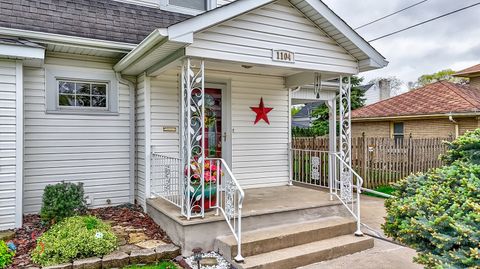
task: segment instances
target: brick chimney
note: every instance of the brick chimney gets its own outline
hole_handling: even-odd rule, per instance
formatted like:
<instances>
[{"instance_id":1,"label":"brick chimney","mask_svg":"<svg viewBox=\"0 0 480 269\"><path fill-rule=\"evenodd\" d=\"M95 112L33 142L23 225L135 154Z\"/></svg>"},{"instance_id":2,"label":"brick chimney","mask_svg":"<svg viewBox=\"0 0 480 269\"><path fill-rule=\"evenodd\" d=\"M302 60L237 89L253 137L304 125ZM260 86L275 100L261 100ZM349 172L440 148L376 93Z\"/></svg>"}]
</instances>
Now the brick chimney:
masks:
<instances>
[{"instance_id":1,"label":"brick chimney","mask_svg":"<svg viewBox=\"0 0 480 269\"><path fill-rule=\"evenodd\" d=\"M379 95L380 101L391 97L391 81L388 79L380 79L378 82L379 91Z\"/></svg>"}]
</instances>

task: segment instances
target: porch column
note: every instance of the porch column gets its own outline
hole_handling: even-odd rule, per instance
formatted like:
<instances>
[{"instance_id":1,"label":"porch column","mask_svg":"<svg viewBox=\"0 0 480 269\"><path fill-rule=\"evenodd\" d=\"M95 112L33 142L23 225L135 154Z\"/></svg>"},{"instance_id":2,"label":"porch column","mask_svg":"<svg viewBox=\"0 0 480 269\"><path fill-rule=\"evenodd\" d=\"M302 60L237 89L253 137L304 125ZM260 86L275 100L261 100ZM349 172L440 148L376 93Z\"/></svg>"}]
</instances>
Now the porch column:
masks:
<instances>
[{"instance_id":1,"label":"porch column","mask_svg":"<svg viewBox=\"0 0 480 269\"><path fill-rule=\"evenodd\" d=\"M337 113L336 99L326 101L326 104L329 109L329 171L328 176L329 180L329 184L330 200L333 200L333 195L334 187L336 176L336 159L333 154L337 153ZM335 188L336 190L336 185Z\"/></svg>"},{"instance_id":2,"label":"porch column","mask_svg":"<svg viewBox=\"0 0 480 269\"><path fill-rule=\"evenodd\" d=\"M346 202L352 201L353 191L352 172L344 163L351 167L351 98L351 81L350 77L344 77L340 76L339 81L339 129L340 140L339 143L339 153L340 157L344 162L340 162L340 199Z\"/></svg>"},{"instance_id":3,"label":"porch column","mask_svg":"<svg viewBox=\"0 0 480 269\"><path fill-rule=\"evenodd\" d=\"M204 60L196 60L194 65L192 58L187 58L183 63L181 75L182 87L182 133L181 140L182 166L185 172L182 205L182 214L189 219L192 217L204 217L204 163L205 159L204 146L204 135L205 137L204 118L205 114L204 107L204 92L205 88L204 75Z\"/></svg>"}]
</instances>

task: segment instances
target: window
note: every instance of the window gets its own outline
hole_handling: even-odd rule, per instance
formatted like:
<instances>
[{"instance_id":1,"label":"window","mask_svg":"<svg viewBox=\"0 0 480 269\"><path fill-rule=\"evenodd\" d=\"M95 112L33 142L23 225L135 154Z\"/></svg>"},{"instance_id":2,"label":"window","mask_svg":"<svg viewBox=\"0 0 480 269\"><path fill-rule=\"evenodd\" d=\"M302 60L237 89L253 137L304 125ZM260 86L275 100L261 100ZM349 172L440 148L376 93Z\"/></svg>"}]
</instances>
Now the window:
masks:
<instances>
[{"instance_id":1,"label":"window","mask_svg":"<svg viewBox=\"0 0 480 269\"><path fill-rule=\"evenodd\" d=\"M393 137L396 143L402 143L404 138L404 123L402 122L397 122L393 123Z\"/></svg>"},{"instance_id":2,"label":"window","mask_svg":"<svg viewBox=\"0 0 480 269\"><path fill-rule=\"evenodd\" d=\"M169 0L169 4L172 5L180 7L192 9L205 11L208 8L207 3L208 0Z\"/></svg>"},{"instance_id":3,"label":"window","mask_svg":"<svg viewBox=\"0 0 480 269\"><path fill-rule=\"evenodd\" d=\"M58 80L58 106L61 108L83 108L102 109L106 110L108 108L107 95L108 84L103 82L88 82L80 81L62 80Z\"/></svg>"},{"instance_id":4,"label":"window","mask_svg":"<svg viewBox=\"0 0 480 269\"><path fill-rule=\"evenodd\" d=\"M118 115L118 84L114 71L95 68L46 65L46 113L86 114Z\"/></svg>"}]
</instances>

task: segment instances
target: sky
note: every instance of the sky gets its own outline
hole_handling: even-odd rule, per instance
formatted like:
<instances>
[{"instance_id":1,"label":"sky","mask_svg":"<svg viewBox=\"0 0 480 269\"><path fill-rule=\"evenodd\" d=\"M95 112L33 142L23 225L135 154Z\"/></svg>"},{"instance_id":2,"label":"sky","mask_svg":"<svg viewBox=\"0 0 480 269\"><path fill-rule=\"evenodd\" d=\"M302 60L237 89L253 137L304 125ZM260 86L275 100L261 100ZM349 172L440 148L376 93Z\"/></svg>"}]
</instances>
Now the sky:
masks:
<instances>
[{"instance_id":1,"label":"sky","mask_svg":"<svg viewBox=\"0 0 480 269\"><path fill-rule=\"evenodd\" d=\"M383 69L361 73L366 82L378 77L390 77L394 76L405 82L402 91L407 91L407 82L416 81L419 76L450 68L457 71L480 63L480 5L474 7L406 31L371 43L389 62L388 66ZM370 40L417 23L478 2L478 0L429 0L417 6L386 19L358 30L359 34L367 40ZM420 1L421 0L322 0L353 28L369 22Z\"/></svg>"}]
</instances>

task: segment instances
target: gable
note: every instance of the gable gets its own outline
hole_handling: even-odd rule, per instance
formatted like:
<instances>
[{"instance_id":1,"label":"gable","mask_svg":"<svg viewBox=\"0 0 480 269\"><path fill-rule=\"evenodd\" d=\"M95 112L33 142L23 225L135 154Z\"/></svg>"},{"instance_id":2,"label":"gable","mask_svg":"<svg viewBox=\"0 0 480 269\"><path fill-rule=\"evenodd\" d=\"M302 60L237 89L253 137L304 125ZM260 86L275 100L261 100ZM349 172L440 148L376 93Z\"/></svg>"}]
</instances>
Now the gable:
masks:
<instances>
[{"instance_id":1,"label":"gable","mask_svg":"<svg viewBox=\"0 0 480 269\"><path fill-rule=\"evenodd\" d=\"M186 55L199 57L266 65L280 66L303 69L321 70L354 74L359 73L358 60L350 54L324 31L307 18L286 0L281 0L248 12L194 34L192 43L186 49ZM294 53L295 62L291 63L272 61L272 50L286 50Z\"/></svg>"}]
</instances>

